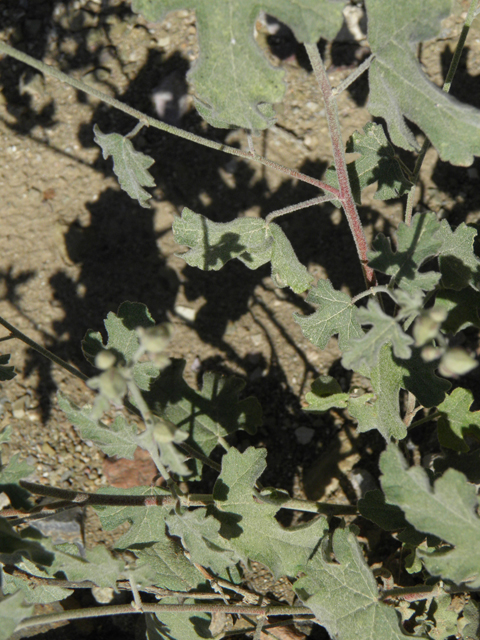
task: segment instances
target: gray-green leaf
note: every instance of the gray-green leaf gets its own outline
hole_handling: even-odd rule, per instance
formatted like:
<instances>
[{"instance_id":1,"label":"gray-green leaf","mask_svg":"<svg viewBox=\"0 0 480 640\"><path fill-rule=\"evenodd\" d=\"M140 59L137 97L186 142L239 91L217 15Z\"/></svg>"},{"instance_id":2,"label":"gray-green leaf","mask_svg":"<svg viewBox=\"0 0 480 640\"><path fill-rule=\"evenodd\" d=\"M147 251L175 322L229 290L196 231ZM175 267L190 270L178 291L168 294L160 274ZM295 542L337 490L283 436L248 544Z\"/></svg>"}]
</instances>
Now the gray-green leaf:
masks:
<instances>
[{"instance_id":1,"label":"gray-green leaf","mask_svg":"<svg viewBox=\"0 0 480 640\"><path fill-rule=\"evenodd\" d=\"M306 394L305 399L308 403L308 407L304 408L305 411L318 412L324 412L334 408L346 408L348 403L349 393L343 393L339 384L335 379L330 376L321 376L312 383L311 391Z\"/></svg>"},{"instance_id":2,"label":"gray-green leaf","mask_svg":"<svg viewBox=\"0 0 480 640\"><path fill-rule=\"evenodd\" d=\"M148 171L154 162L153 158L135 150L135 149L130 139L121 135L116 133L108 134L103 134L97 125L94 125L94 132L95 136L94 140L102 149L103 158L106 159L111 155L113 158L113 169L118 178L121 187L132 199L137 200L140 205L145 208L149 208L147 201L151 198L150 194L141 187L145 186L150 187L155 187L155 182L152 176Z\"/></svg>"},{"instance_id":3,"label":"gray-green leaf","mask_svg":"<svg viewBox=\"0 0 480 640\"><path fill-rule=\"evenodd\" d=\"M10 596L8 596L0 600L0 618L1 622L0 627L0 640L7 640L14 633L16 628L21 621L33 615L34 609L34 605L25 605L24 600L23 593L20 591Z\"/></svg>"},{"instance_id":4,"label":"gray-green leaf","mask_svg":"<svg viewBox=\"0 0 480 640\"><path fill-rule=\"evenodd\" d=\"M416 466L409 468L398 448L390 444L380 458L380 467L382 471L381 484L388 503L398 505L405 514L406 519L419 531L437 536L454 547L453 549L445 548L430 552L419 549L418 552L430 574L452 581L458 585L465 584L472 589L478 589L480 585L480 519L477 513L478 499L474 486L469 484L463 474L453 469L449 469L432 484L428 475L422 467Z\"/></svg>"},{"instance_id":5,"label":"gray-green leaf","mask_svg":"<svg viewBox=\"0 0 480 640\"><path fill-rule=\"evenodd\" d=\"M421 69L414 52L417 43L435 38L440 31L441 21L449 15L451 10L451 0L403 0L399 2L386 2L382 0L367 0L366 4L368 16L368 39L375 57L369 70L370 92L368 107L371 114L386 119L393 144L404 148L419 150L419 146L404 119L410 120L420 127L437 150L442 160L458 165L469 166L473 161L473 157L480 154L480 111L453 98L429 81Z\"/></svg>"}]
</instances>

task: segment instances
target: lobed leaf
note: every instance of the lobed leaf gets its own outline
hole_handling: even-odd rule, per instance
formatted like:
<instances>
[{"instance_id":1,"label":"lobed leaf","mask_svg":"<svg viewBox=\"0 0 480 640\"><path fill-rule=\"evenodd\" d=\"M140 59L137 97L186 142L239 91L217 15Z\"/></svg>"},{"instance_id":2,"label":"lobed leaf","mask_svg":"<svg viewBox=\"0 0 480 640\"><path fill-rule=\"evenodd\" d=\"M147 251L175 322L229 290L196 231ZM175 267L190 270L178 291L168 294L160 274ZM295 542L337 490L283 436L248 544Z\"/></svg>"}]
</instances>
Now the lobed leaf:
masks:
<instances>
[{"instance_id":1,"label":"lobed leaf","mask_svg":"<svg viewBox=\"0 0 480 640\"><path fill-rule=\"evenodd\" d=\"M169 612L158 614L146 614L147 640L204 640L207 638L212 638L209 627L212 615L208 613L199 612L189 616L181 613ZM161 603L168 604L178 604L178 599L174 598L164 598ZM184 604L193 604L196 602L192 599L187 597Z\"/></svg>"},{"instance_id":2,"label":"lobed leaf","mask_svg":"<svg viewBox=\"0 0 480 640\"><path fill-rule=\"evenodd\" d=\"M94 140L102 149L103 159L113 156L113 169L119 181L121 187L132 199L137 200L140 205L145 208L149 208L147 201L151 198L150 194L141 187L145 186L150 187L155 187L155 182L148 170L154 163L153 158L140 152L136 151L130 139L117 133L107 134L103 134L96 123L94 126Z\"/></svg>"},{"instance_id":3,"label":"lobed leaf","mask_svg":"<svg viewBox=\"0 0 480 640\"><path fill-rule=\"evenodd\" d=\"M408 636L403 633L395 610L380 601L377 584L372 572L367 564L354 532L348 528L335 530L331 539L331 549L328 538L324 539L304 570L305 576L294 583L294 589L304 604L312 610L320 624L326 628L331 638L338 640L379 640L405 640ZM330 556L333 550L334 559Z\"/></svg>"},{"instance_id":4,"label":"lobed leaf","mask_svg":"<svg viewBox=\"0 0 480 640\"><path fill-rule=\"evenodd\" d=\"M444 309L447 313L447 318L442 324L442 331L454 334L470 326L480 328L480 320L478 312L480 308L480 293L474 290L470 287L458 291L451 289L440 290L437 294L435 300L435 306L439 308Z\"/></svg>"},{"instance_id":5,"label":"lobed leaf","mask_svg":"<svg viewBox=\"0 0 480 640\"><path fill-rule=\"evenodd\" d=\"M412 338L404 332L397 320L383 311L376 300L370 299L367 308L358 309L357 318L360 324L372 325L372 329L361 337L353 339L344 351L342 361L343 366L348 369L361 370L363 366L376 366L381 348L386 344L391 344L396 357L406 359L410 357L411 353L410 345L414 342Z\"/></svg>"},{"instance_id":6,"label":"lobed leaf","mask_svg":"<svg viewBox=\"0 0 480 640\"><path fill-rule=\"evenodd\" d=\"M24 602L28 604L46 604L63 600L73 593L73 589L66 589L62 587L52 586L47 583L36 583L33 588L30 581L24 578L7 573L4 570L1 574L1 588L4 595L8 595L19 591L23 592ZM23 560L16 563L15 567L31 575L48 578L49 576L47 572L33 563L27 558L23 558Z\"/></svg>"},{"instance_id":7,"label":"lobed leaf","mask_svg":"<svg viewBox=\"0 0 480 640\"><path fill-rule=\"evenodd\" d=\"M58 402L60 407L64 412L69 420L77 429L82 439L86 440L90 440L95 444L108 456L115 456L132 460L136 449L138 445L137 438L137 427L134 423L129 424L123 416L117 416L112 424L108 426L100 421L91 419L91 408L87 406L80 409L60 392L58 394Z\"/></svg>"},{"instance_id":8,"label":"lobed leaf","mask_svg":"<svg viewBox=\"0 0 480 640\"><path fill-rule=\"evenodd\" d=\"M99 545L90 550L86 550L83 556L79 555L77 547L67 544L67 545L50 546L55 555L52 564L48 566L47 570L51 577L60 572L64 574L67 580L77 582L91 580L99 587L110 588L116 590L116 581L125 575L125 562L120 558L115 558L106 547ZM72 553L71 547L76 551Z\"/></svg>"},{"instance_id":9,"label":"lobed leaf","mask_svg":"<svg viewBox=\"0 0 480 640\"><path fill-rule=\"evenodd\" d=\"M405 119L420 127L437 150L442 160L458 165L469 166L473 161L474 156L480 155L480 111L468 105L462 104L429 81L421 69L414 52L417 43L437 37L441 27L441 21L450 14L452 0L404 0L400 2L386 2L382 0L366 0L368 19L368 40L375 57L369 69L370 93L368 107L371 114L386 119L391 139L395 145L411 150L419 150L419 146Z\"/></svg>"},{"instance_id":10,"label":"lobed leaf","mask_svg":"<svg viewBox=\"0 0 480 640\"><path fill-rule=\"evenodd\" d=\"M324 412L334 408L346 408L348 403L349 393L343 393L339 384L335 379L330 376L321 376L312 383L311 391L306 394L305 399L308 403L308 407L304 408L305 411L318 412Z\"/></svg>"},{"instance_id":11,"label":"lobed leaf","mask_svg":"<svg viewBox=\"0 0 480 640\"><path fill-rule=\"evenodd\" d=\"M380 233L373 242L374 251L368 252L369 265L376 270L391 276L390 287L394 284L409 293L413 294L419 290L433 290L441 277L437 272L420 272L419 268L427 260L438 255L443 245L443 238L440 232L441 226L434 213L430 212L425 214L416 214L412 219L411 226L401 222L396 232L397 244L397 252L392 251L390 240Z\"/></svg>"},{"instance_id":12,"label":"lobed leaf","mask_svg":"<svg viewBox=\"0 0 480 640\"><path fill-rule=\"evenodd\" d=\"M450 289L460 290L470 286L478 291L480 287L480 260L474 253L474 241L478 231L462 222L453 232L447 220L442 220L437 237L442 238L443 242L439 257L439 263L443 286Z\"/></svg>"},{"instance_id":13,"label":"lobed leaf","mask_svg":"<svg viewBox=\"0 0 480 640\"><path fill-rule=\"evenodd\" d=\"M188 252L179 255L190 265L205 270L220 270L230 259L239 258L249 269L256 269L271 260L272 277L276 285L280 287L288 286L297 293L303 292L311 285L313 278L298 260L288 239L281 228L275 223L267 224L263 219L253 218L239 218L227 223L216 223L184 207L181 218L174 219L173 228L175 241L191 248Z\"/></svg>"},{"instance_id":14,"label":"lobed leaf","mask_svg":"<svg viewBox=\"0 0 480 640\"><path fill-rule=\"evenodd\" d=\"M161 21L172 11L185 8L195 9L200 55L187 77L195 90L197 108L201 116L214 127L240 127L252 130L261 130L272 125L276 119L272 104L280 102L284 94L283 71L272 67L254 40L254 24L261 8L291 27L298 41L316 43L320 38L333 39L341 27L342 19L343 0L248 0L133 0L132 8L150 21Z\"/></svg>"},{"instance_id":15,"label":"lobed leaf","mask_svg":"<svg viewBox=\"0 0 480 640\"><path fill-rule=\"evenodd\" d=\"M124 302L119 306L117 314L110 312L104 322L109 337L105 345L101 333L89 330L82 341L82 349L85 357L91 364L95 364L95 356L105 349L110 350L116 355L124 359L125 363L132 364L140 345L140 341L136 329L142 327L147 329L156 326L146 306L141 303ZM133 378L138 387L143 390L147 390L153 380L157 378L160 372L160 367L150 362L136 362L133 367Z\"/></svg>"},{"instance_id":16,"label":"lobed leaf","mask_svg":"<svg viewBox=\"0 0 480 640\"><path fill-rule=\"evenodd\" d=\"M215 484L213 493L216 507L220 512L218 517L222 524L220 535L227 540L229 545L245 561L249 559L263 563L277 578L284 575L293 576L303 570L309 558L328 529L327 518L319 517L306 524L288 528L282 527L275 518L275 513L279 510L281 505L255 499L255 483L266 467L266 450L249 447L243 454L232 448L222 457L222 471Z\"/></svg>"},{"instance_id":17,"label":"lobed leaf","mask_svg":"<svg viewBox=\"0 0 480 640\"><path fill-rule=\"evenodd\" d=\"M472 392L466 389L461 388L457 388L436 408L441 415L438 421L438 435L439 441L442 446L462 452L466 452L471 449L465 441L465 436L473 436L480 440L480 411L471 412L470 408L474 400Z\"/></svg>"},{"instance_id":18,"label":"lobed leaf","mask_svg":"<svg viewBox=\"0 0 480 640\"><path fill-rule=\"evenodd\" d=\"M318 310L309 316L301 316L295 312L294 319L301 327L306 338L321 349L325 349L330 338L338 333L339 348L343 351L352 339L359 338L364 335L357 317L357 309L349 295L340 291L335 290L329 280L319 280L316 286L309 291L306 301L321 306Z\"/></svg>"},{"instance_id":19,"label":"lobed leaf","mask_svg":"<svg viewBox=\"0 0 480 640\"><path fill-rule=\"evenodd\" d=\"M405 514L406 519L419 531L432 534L452 545L453 549L446 547L430 552L419 549L418 552L428 572L445 580L450 580L458 585L464 584L471 589L478 589L480 585L480 519L477 513L478 500L474 486L469 484L463 474L453 469L449 469L431 485L427 472L420 466L409 468L398 448L393 445L388 445L387 449L380 457L380 467L382 472L381 483L388 503L398 505Z\"/></svg>"}]
</instances>

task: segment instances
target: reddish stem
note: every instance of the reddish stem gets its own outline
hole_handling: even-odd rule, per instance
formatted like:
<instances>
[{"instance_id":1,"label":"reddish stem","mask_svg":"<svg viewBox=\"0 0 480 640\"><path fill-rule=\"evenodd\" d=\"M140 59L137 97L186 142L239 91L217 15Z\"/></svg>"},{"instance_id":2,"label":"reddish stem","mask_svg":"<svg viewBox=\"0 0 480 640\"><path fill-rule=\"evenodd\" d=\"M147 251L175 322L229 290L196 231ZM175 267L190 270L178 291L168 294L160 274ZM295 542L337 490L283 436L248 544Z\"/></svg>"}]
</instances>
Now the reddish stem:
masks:
<instances>
[{"instance_id":1,"label":"reddish stem","mask_svg":"<svg viewBox=\"0 0 480 640\"><path fill-rule=\"evenodd\" d=\"M377 284L375 274L372 268L368 266L367 252L368 247L362 224L359 217L351 189L348 174L335 95L334 94L316 44L306 44L305 46L324 100L328 126L333 150L334 159L340 190L340 200L344 209L357 249L367 286L371 287Z\"/></svg>"}]
</instances>

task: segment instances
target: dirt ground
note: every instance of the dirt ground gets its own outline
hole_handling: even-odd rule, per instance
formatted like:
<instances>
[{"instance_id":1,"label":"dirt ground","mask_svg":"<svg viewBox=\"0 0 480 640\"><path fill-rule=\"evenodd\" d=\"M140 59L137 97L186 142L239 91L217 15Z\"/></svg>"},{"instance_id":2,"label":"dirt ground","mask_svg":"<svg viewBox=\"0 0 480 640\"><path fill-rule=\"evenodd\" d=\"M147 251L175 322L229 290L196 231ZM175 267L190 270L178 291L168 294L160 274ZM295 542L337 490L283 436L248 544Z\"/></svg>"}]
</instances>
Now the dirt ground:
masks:
<instances>
[{"instance_id":1,"label":"dirt ground","mask_svg":"<svg viewBox=\"0 0 480 640\"><path fill-rule=\"evenodd\" d=\"M135 139L135 147L156 159L151 171L156 181L150 210L142 209L119 188L110 163L92 141L95 122L103 132L129 133L135 123L131 118L6 56L0 59L0 183L2 198L0 221L0 315L22 331L90 376L94 373L81 354L80 342L87 329L102 330L104 317L126 300L144 302L157 322L169 320L176 328L169 355L185 359L187 382L197 386L205 369L239 375L246 381L245 395L257 395L265 415L257 436L237 435L237 445L266 445L270 453L263 483L284 488L295 494L326 498L338 502L356 500L358 468L378 477L375 461L383 442L375 431L360 439L341 415L314 416L302 412L302 397L318 374L333 374L347 391L352 381L340 365L335 339L322 353L304 338L291 313L310 311L303 297L274 287L267 267L252 272L234 260L218 273L203 273L184 264L171 232L172 219L186 206L216 221L230 221L239 215L258 216L318 194L315 189L266 169L172 137L157 130L145 129ZM0 0L1 37L33 56L74 75L142 111L154 115L151 94L167 77L178 83L198 56L194 15L188 11L175 12L163 24L150 24L133 13L125 0ZM59 389L80 405L92 400L83 384L16 340L1 343L1 353L10 353L18 377L0 386L0 430L11 423L14 433L5 458L18 451L35 466L35 481L93 491L109 483L114 473L101 452L81 441L58 407L54 396ZM322 102L302 51L287 31L271 37L260 26L258 38L272 62L285 68L287 89L276 127L254 140L270 159L320 178L332 159ZM334 286L356 294L364 287L348 226L340 212L329 203L282 219L280 223L290 238L298 256L316 278L330 278ZM436 211L455 225L464 220L475 224L480 214L479 161L468 168L455 168L439 161L431 149L424 165L417 207ZM420 54L427 75L439 85L444 79L468 0L460 1L438 41L423 44ZM475 21L451 93L480 108L480 20ZM404 200L379 202L369 187L360 213L370 240L376 232L392 233L403 216ZM339 84L368 53L368 46L349 37L325 48L332 84ZM362 77L338 99L344 139L371 119L366 109L367 85ZM182 128L246 148L243 132L210 129L197 115L191 104L179 124ZM87 518L87 544L110 539L90 513ZM405 153L402 158L413 167L412 157Z\"/></svg>"}]
</instances>

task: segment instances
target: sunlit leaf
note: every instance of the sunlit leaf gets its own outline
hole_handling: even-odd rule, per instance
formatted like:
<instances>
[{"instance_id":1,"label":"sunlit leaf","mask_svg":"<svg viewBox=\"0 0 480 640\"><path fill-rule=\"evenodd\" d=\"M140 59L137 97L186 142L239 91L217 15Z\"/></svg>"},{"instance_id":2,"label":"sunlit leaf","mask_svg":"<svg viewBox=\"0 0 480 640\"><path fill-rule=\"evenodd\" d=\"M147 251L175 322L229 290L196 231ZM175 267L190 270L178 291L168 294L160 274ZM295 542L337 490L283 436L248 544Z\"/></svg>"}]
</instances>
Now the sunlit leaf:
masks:
<instances>
[{"instance_id":1,"label":"sunlit leaf","mask_svg":"<svg viewBox=\"0 0 480 640\"><path fill-rule=\"evenodd\" d=\"M125 575L125 562L120 558L115 558L105 546L97 545L92 550L87 549L82 557L78 552L78 550L75 546L76 553L69 552L69 550L63 550L63 545L51 546L51 550L55 553L55 559L48 568L48 572L52 576L60 572L64 573L67 580L78 582L86 580L91 580L99 587L111 588L116 590L116 581Z\"/></svg>"},{"instance_id":2,"label":"sunlit leaf","mask_svg":"<svg viewBox=\"0 0 480 640\"><path fill-rule=\"evenodd\" d=\"M281 228L275 223L267 224L263 219L244 217L225 223L212 222L207 218L184 207L181 218L174 219L173 228L174 236L177 243L190 247L188 252L179 255L190 265L205 270L220 270L230 259L239 258L249 269L255 269L271 260L272 278L279 287L288 286L297 293L305 291L311 284L314 278L298 260L288 239Z\"/></svg>"},{"instance_id":3,"label":"sunlit leaf","mask_svg":"<svg viewBox=\"0 0 480 640\"><path fill-rule=\"evenodd\" d=\"M430 552L419 549L418 552L428 572L445 580L450 580L459 585L465 583L470 589L478 589L480 585L480 519L477 513L478 502L475 487L468 483L464 475L453 469L449 469L432 484L426 471L420 465L409 468L398 448L390 444L380 458L380 467L382 472L381 483L388 503L398 505L405 514L406 519L419 531L433 534L453 546L453 549L446 547Z\"/></svg>"},{"instance_id":4,"label":"sunlit leaf","mask_svg":"<svg viewBox=\"0 0 480 640\"><path fill-rule=\"evenodd\" d=\"M227 539L230 546L244 559L249 558L257 561L268 567L277 578L283 575L293 576L303 570L309 558L328 528L327 519L320 517L306 524L288 528L282 527L274 517L281 505L256 500L254 496L254 485L266 467L266 450L249 447L243 454L232 448L222 457L222 471L215 484L213 495L217 509L221 512L218 516L222 523L220 534Z\"/></svg>"},{"instance_id":5,"label":"sunlit leaf","mask_svg":"<svg viewBox=\"0 0 480 640\"><path fill-rule=\"evenodd\" d=\"M321 307L314 313L308 316L301 316L295 312L294 319L300 325L305 336L315 345L321 349L325 349L331 337L338 334L339 345L342 351L353 338L361 338L364 334L357 319L357 309L349 295L343 292L335 290L330 281L321 279L314 288L310 290L306 300L310 303Z\"/></svg>"},{"instance_id":6,"label":"sunlit leaf","mask_svg":"<svg viewBox=\"0 0 480 640\"><path fill-rule=\"evenodd\" d=\"M150 187L155 187L155 182L148 170L154 163L153 158L135 150L133 144L130 139L121 135L116 133L108 134L103 134L96 123L94 126L94 140L102 149L103 159L113 156L113 169L118 178L121 187L132 199L137 200L140 205L145 208L149 208L147 201L151 198L150 194L141 187L145 186Z\"/></svg>"},{"instance_id":7,"label":"sunlit leaf","mask_svg":"<svg viewBox=\"0 0 480 640\"><path fill-rule=\"evenodd\" d=\"M34 605L25 605L24 600L23 593L20 591L12 595L6 597L0 600L0 618L1 622L0 627L0 640L7 640L14 633L16 628L21 621L33 615L34 611Z\"/></svg>"},{"instance_id":8,"label":"sunlit leaf","mask_svg":"<svg viewBox=\"0 0 480 640\"><path fill-rule=\"evenodd\" d=\"M339 640L397 640L405 640L408 636L403 633L395 610L380 601L377 583L365 560L363 553L354 533L348 529L336 529L331 540L331 549L328 538L324 539L304 570L304 577L294 583L294 588L298 596L313 612L319 623L326 628L331 638ZM330 557L333 550L334 558Z\"/></svg>"},{"instance_id":9,"label":"sunlit leaf","mask_svg":"<svg viewBox=\"0 0 480 640\"><path fill-rule=\"evenodd\" d=\"M146 616L147 636L147 640L204 640L207 638L212 638L209 628L212 614L200 612L191 615L172 612L168 613L151 614ZM171 598L164 598L161 603L170 604L178 604L178 600ZM184 604L194 604L194 599L186 599Z\"/></svg>"},{"instance_id":10,"label":"sunlit leaf","mask_svg":"<svg viewBox=\"0 0 480 640\"><path fill-rule=\"evenodd\" d=\"M404 0L400 2L386 2L382 0L366 0L368 19L368 40L375 57L369 70L370 93L368 107L371 114L386 120L391 138L394 144L403 148L419 150L419 146L405 119L410 120L423 130L438 152L442 160L453 164L467 166L471 164L475 155L480 155L480 110L468 105L462 104L429 81L416 58L416 47L419 42L433 39L439 34L442 20L451 13L451 0Z\"/></svg>"},{"instance_id":11,"label":"sunlit leaf","mask_svg":"<svg viewBox=\"0 0 480 640\"><path fill-rule=\"evenodd\" d=\"M46 582L43 583L39 582L32 584L26 575L22 577L15 575L11 575L4 571L1 575L1 588L4 595L12 594L18 591L23 593L25 603L32 604L46 604L63 600L73 593L73 590L51 585ZM27 558L23 558L21 562L16 563L15 567L32 575L47 578L49 577L48 573L42 569L38 567Z\"/></svg>"},{"instance_id":12,"label":"sunlit leaf","mask_svg":"<svg viewBox=\"0 0 480 640\"><path fill-rule=\"evenodd\" d=\"M441 276L436 272L419 272L420 266L428 259L438 255L443 245L442 235L438 233L441 227L434 213L416 214L413 218L410 226L401 222L396 232L397 246L397 252L392 251L391 242L383 234L379 234L373 242L373 250L368 253L369 265L374 269L392 277L391 283L412 294L418 290L430 290L435 287Z\"/></svg>"},{"instance_id":13,"label":"sunlit leaf","mask_svg":"<svg viewBox=\"0 0 480 640\"><path fill-rule=\"evenodd\" d=\"M283 71L271 66L253 38L255 20L262 9L290 26L299 42L316 43L320 38L333 39L341 27L344 0L227 0L133 0L132 6L134 11L139 12L149 21L162 21L170 11L187 8L195 10L200 54L188 77L195 91L197 108L204 119L216 127L241 127L251 130L260 130L272 125L276 118L271 104L280 102L284 94Z\"/></svg>"},{"instance_id":14,"label":"sunlit leaf","mask_svg":"<svg viewBox=\"0 0 480 640\"><path fill-rule=\"evenodd\" d=\"M438 437L441 445L458 451L465 452L469 451L470 447L465 440L465 436L473 436L480 440L480 411L469 411L474 399L472 392L463 388L457 388L436 408L441 415L438 421Z\"/></svg>"},{"instance_id":15,"label":"sunlit leaf","mask_svg":"<svg viewBox=\"0 0 480 640\"><path fill-rule=\"evenodd\" d=\"M386 314L381 308L377 301L370 299L367 308L358 309L357 318L360 324L372 325L371 329L364 335L351 341L345 351L342 360L343 366L348 369L361 370L363 365L375 366L379 356L380 350L385 344L391 344L396 357L406 359L410 357L411 353L410 345L414 342L412 338L404 332L401 326L395 318Z\"/></svg>"},{"instance_id":16,"label":"sunlit leaf","mask_svg":"<svg viewBox=\"0 0 480 640\"><path fill-rule=\"evenodd\" d=\"M478 231L462 222L453 232L447 220L442 220L440 230L437 236L443 239L443 243L439 257L439 262L443 286L450 289L460 290L470 285L478 291L480 286L480 260L474 253L474 241Z\"/></svg>"},{"instance_id":17,"label":"sunlit leaf","mask_svg":"<svg viewBox=\"0 0 480 640\"><path fill-rule=\"evenodd\" d=\"M70 422L76 427L82 439L91 441L95 444L108 456L116 456L132 460L138 444L136 437L137 433L137 428L135 424L127 422L123 416L117 416L112 424L108 426L99 420L94 420L90 418L91 411L90 407L79 408L59 392L57 397L59 406L65 413Z\"/></svg>"}]
</instances>

